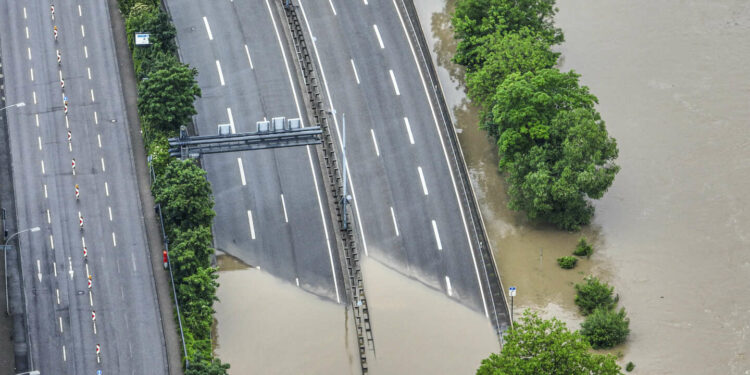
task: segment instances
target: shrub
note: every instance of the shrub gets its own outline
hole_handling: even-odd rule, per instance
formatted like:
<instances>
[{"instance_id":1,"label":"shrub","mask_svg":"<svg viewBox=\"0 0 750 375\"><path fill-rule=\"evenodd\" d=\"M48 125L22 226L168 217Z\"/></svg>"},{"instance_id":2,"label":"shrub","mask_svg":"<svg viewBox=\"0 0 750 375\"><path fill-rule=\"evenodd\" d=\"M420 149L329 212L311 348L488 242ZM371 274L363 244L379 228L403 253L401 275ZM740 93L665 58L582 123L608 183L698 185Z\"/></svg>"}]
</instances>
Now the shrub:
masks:
<instances>
[{"instance_id":1,"label":"shrub","mask_svg":"<svg viewBox=\"0 0 750 375\"><path fill-rule=\"evenodd\" d=\"M625 341L630 332L629 327L629 320L626 316L624 308L622 308L618 311L609 310L605 308L601 307L593 311L581 325L581 334L588 339L593 348L597 349L613 347Z\"/></svg>"},{"instance_id":2,"label":"shrub","mask_svg":"<svg viewBox=\"0 0 750 375\"><path fill-rule=\"evenodd\" d=\"M577 256L586 257L590 257L593 252L593 247L589 244L588 243L585 237L581 237L578 242L577 246L573 254Z\"/></svg>"},{"instance_id":3,"label":"shrub","mask_svg":"<svg viewBox=\"0 0 750 375\"><path fill-rule=\"evenodd\" d=\"M564 269L571 269L575 267L578 259L576 257L570 256L564 256L562 257L557 259L557 262L560 267Z\"/></svg>"},{"instance_id":4,"label":"shrub","mask_svg":"<svg viewBox=\"0 0 750 375\"><path fill-rule=\"evenodd\" d=\"M613 296L614 288L605 282L601 282L597 277L590 276L585 279L587 283L583 284L576 284L575 287L577 294L575 300L576 306L577 304L584 315L588 315L596 309L601 308L608 310L613 309L619 297Z\"/></svg>"},{"instance_id":5,"label":"shrub","mask_svg":"<svg viewBox=\"0 0 750 375\"><path fill-rule=\"evenodd\" d=\"M625 368L627 372L631 372L635 367L634 363L632 362L628 362Z\"/></svg>"}]
</instances>

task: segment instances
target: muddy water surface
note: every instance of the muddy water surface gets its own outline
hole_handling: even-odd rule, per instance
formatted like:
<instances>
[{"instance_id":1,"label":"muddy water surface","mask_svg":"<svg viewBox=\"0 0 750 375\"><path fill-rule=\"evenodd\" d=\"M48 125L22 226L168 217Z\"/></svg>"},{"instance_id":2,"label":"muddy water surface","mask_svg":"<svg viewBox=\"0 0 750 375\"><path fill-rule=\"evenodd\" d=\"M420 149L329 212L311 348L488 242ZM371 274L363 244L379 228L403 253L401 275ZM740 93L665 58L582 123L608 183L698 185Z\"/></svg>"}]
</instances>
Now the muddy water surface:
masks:
<instances>
[{"instance_id":1,"label":"muddy water surface","mask_svg":"<svg viewBox=\"0 0 750 375\"><path fill-rule=\"evenodd\" d=\"M506 287L517 285L516 311L528 307L565 319L576 328L580 319L573 304L572 284L591 272L613 283L630 315L632 333L627 344L615 349L637 365L635 374L750 374L750 202L746 191L750 183L750 64L750 2L743 0L698 1L602 0L557 0L560 11L556 22L564 31L562 70L575 69L600 100L599 108L620 148L619 164L623 167L609 193L598 203L594 223L582 232L596 244L597 254L572 271L563 271L554 266L554 259L571 251L579 235L528 225L520 214L507 211L504 181L496 172L495 148L476 127L478 113L464 98L460 69L449 62L455 48L449 23L452 1L416 0L425 32L438 65L440 78L453 113Z\"/></svg>"}]
</instances>

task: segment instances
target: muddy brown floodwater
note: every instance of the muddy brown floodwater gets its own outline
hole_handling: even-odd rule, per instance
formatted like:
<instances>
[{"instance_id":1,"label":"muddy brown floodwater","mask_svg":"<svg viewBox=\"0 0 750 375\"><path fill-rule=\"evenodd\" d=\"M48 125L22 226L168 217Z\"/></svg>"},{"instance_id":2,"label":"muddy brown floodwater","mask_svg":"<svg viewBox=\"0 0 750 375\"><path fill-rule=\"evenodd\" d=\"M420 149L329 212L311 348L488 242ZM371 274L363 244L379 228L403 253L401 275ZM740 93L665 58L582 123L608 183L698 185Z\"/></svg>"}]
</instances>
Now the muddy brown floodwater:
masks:
<instances>
[{"instance_id":1,"label":"muddy brown floodwater","mask_svg":"<svg viewBox=\"0 0 750 375\"><path fill-rule=\"evenodd\" d=\"M563 29L567 41L561 46L563 70L575 69L600 101L599 110L619 145L621 170L609 192L596 205L595 221L581 232L594 242L597 253L571 272L558 269L554 259L572 251L579 234L528 225L520 214L506 210L505 184L496 171L495 148L477 128L477 111L465 99L460 68L449 62L455 48L449 21L454 1L415 0L457 128L461 130L460 139L474 181L505 285L517 285L516 312L528 307L563 319L576 329L581 319L573 304L573 284L591 272L613 283L632 321L629 342L613 350L623 354L623 362L634 361L637 374L750 374L750 202L747 191L750 186L750 25L750 2L743 0L629 0L558 0L557 25Z\"/></svg>"}]
</instances>

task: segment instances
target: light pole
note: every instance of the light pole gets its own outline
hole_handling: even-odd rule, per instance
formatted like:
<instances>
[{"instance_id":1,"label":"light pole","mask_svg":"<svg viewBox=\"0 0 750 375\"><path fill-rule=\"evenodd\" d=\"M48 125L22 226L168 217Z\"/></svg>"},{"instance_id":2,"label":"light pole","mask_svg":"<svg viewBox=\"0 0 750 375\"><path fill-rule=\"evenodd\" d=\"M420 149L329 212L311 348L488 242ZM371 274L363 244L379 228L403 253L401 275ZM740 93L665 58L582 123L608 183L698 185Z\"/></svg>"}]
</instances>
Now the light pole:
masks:
<instances>
[{"instance_id":1,"label":"light pole","mask_svg":"<svg viewBox=\"0 0 750 375\"><path fill-rule=\"evenodd\" d=\"M23 107L25 106L25 102L21 102L14 104L1 108L0 109L0 110L4 110L13 107Z\"/></svg>"},{"instance_id":2,"label":"light pole","mask_svg":"<svg viewBox=\"0 0 750 375\"><path fill-rule=\"evenodd\" d=\"M14 237L22 233L27 232L35 232L40 231L40 226L31 228L19 231L6 238L3 248L4 258L5 282L6 309L6 314L10 315L9 314L9 306L8 287L7 264L7 250L8 242Z\"/></svg>"}]
</instances>

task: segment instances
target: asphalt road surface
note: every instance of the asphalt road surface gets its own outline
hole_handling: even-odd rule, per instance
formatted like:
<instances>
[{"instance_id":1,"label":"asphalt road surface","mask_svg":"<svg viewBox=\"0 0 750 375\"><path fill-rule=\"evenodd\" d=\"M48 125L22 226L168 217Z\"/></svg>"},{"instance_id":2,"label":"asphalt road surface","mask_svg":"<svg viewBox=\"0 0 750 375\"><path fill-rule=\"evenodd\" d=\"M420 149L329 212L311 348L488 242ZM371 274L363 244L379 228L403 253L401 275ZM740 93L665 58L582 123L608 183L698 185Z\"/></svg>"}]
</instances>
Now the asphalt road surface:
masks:
<instances>
[{"instance_id":1,"label":"asphalt road surface","mask_svg":"<svg viewBox=\"0 0 750 375\"><path fill-rule=\"evenodd\" d=\"M0 5L0 23L7 103L25 102L26 106L8 111L19 229L41 226L40 232L21 234L20 241L29 324L33 367L43 374L106 374L167 374L165 346L151 268L148 261L142 213L140 209L122 96L106 2L69 1L56 3L54 21L48 2L1 0ZM59 28L56 42L53 33L53 25ZM68 98L67 115L64 108L64 96ZM81 196L76 198L76 183ZM57 50L62 58L57 63Z\"/></svg>"},{"instance_id":2,"label":"asphalt road surface","mask_svg":"<svg viewBox=\"0 0 750 375\"><path fill-rule=\"evenodd\" d=\"M213 230L216 248L324 298L339 302L345 299L333 230L316 154L312 146L203 156L203 164L213 188L216 204ZM219 124L230 124L235 133L256 131L256 122L274 117L303 118L304 104L300 96L292 58L282 33L283 24L266 1L224 1L198 2L186 0L168 0L167 5L177 30L177 36L182 61L198 69L198 82L202 90L202 97L196 101L197 115L194 120L200 135L217 134Z\"/></svg>"},{"instance_id":3,"label":"asphalt road surface","mask_svg":"<svg viewBox=\"0 0 750 375\"><path fill-rule=\"evenodd\" d=\"M346 114L348 160L356 219L361 231L363 247L366 253L406 275L444 292L450 297L486 315L487 311L478 266L473 256L474 245L460 200L455 173L451 169L442 134L445 130L439 120L438 109L428 96L428 87L417 59L415 48L408 39L405 17L398 9L395 1L346 1L336 0L318 1L298 0L298 12L311 39L327 95L333 108L340 114ZM341 115L335 120L336 135L341 138L343 122Z\"/></svg>"}]
</instances>

